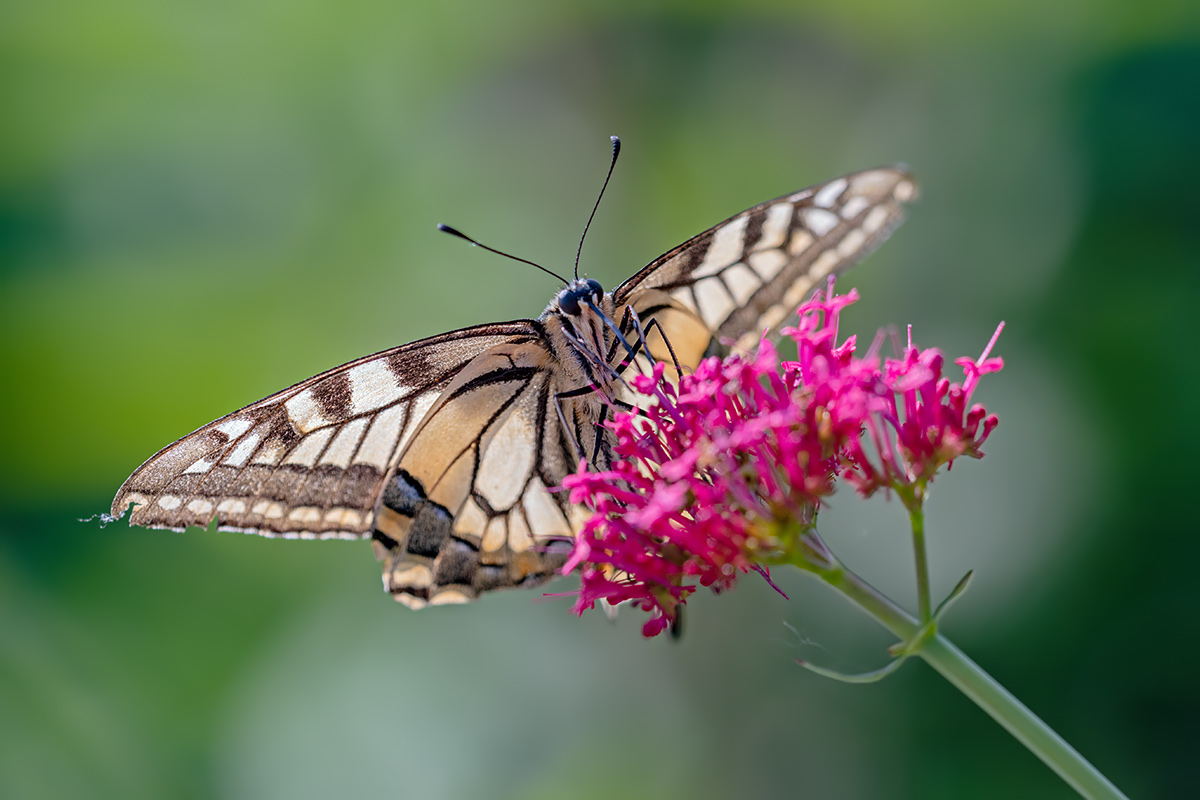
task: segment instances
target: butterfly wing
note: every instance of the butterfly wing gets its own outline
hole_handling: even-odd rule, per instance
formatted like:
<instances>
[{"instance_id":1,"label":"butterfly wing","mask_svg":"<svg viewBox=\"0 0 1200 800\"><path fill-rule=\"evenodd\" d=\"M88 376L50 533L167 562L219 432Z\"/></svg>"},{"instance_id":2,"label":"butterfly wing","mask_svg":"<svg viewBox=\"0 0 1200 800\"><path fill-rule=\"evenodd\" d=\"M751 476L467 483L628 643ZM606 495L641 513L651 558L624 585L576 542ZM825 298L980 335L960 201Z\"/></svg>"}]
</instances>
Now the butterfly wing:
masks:
<instances>
[{"instance_id":1,"label":"butterfly wing","mask_svg":"<svg viewBox=\"0 0 1200 800\"><path fill-rule=\"evenodd\" d=\"M535 585L549 579L563 563L580 522L580 508L570 506L564 493L550 493L575 466L574 450L565 435L553 404L567 402L573 415L596 422L598 414L584 398L557 402L555 395L567 388L566 376L545 339L498 344L478 356L450 382L413 434L387 481L374 523L374 542L384 562L384 586L409 607L466 602L491 589Z\"/></svg>"},{"instance_id":2,"label":"butterfly wing","mask_svg":"<svg viewBox=\"0 0 1200 800\"><path fill-rule=\"evenodd\" d=\"M644 319L654 317L665 330L667 338L683 365L695 366L714 341L735 340L737 349L751 349L765 328L777 328L826 277L847 268L879 245L903 219L903 204L916 197L916 183L902 167L885 167L854 173L761 204L736 215L662 255L618 287L613 294L618 310L628 304ZM665 358L664 350L649 339L656 356Z\"/></svg>"},{"instance_id":3,"label":"butterfly wing","mask_svg":"<svg viewBox=\"0 0 1200 800\"><path fill-rule=\"evenodd\" d=\"M117 518L132 504L131 525L180 530L216 522L219 529L293 538L361 538L372 533L376 505L386 478L426 414L456 377L481 353L497 345L526 342L537 336L534 322L521 321L474 327L415 342L356 360L314 377L202 427L154 455L128 478L115 497L111 512Z\"/></svg>"}]
</instances>

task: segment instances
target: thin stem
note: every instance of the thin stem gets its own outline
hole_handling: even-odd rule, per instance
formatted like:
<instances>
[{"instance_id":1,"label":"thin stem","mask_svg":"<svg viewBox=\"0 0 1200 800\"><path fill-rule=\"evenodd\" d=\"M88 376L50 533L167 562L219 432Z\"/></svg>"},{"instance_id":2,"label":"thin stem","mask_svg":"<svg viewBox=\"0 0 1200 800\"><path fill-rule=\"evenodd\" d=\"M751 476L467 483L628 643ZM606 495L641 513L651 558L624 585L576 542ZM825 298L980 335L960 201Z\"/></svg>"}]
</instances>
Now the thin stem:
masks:
<instances>
[{"instance_id":1,"label":"thin stem","mask_svg":"<svg viewBox=\"0 0 1200 800\"><path fill-rule=\"evenodd\" d=\"M905 504L908 509L910 518L914 551L918 598L919 619L923 623L929 623L932 613L931 592L926 543L924 534L923 487L917 486L910 497L905 497Z\"/></svg>"},{"instance_id":2,"label":"thin stem","mask_svg":"<svg viewBox=\"0 0 1200 800\"><path fill-rule=\"evenodd\" d=\"M1081 795L1086 798L1126 798L1123 794L1100 772L1038 717L943 636L935 632L914 654L922 658L991 716ZM923 627L901 608L842 565L823 570L797 564L807 571L813 572L846 596L905 642L913 641Z\"/></svg>"}]
</instances>

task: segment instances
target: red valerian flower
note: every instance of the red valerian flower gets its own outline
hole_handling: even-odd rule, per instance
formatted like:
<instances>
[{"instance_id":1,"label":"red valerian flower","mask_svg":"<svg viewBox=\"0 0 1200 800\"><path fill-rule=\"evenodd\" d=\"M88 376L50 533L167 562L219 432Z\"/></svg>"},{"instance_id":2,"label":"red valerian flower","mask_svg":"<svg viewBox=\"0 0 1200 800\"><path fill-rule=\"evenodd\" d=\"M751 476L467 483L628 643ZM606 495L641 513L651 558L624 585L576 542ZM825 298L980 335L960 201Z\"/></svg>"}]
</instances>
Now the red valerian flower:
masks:
<instances>
[{"instance_id":1,"label":"red valerian flower","mask_svg":"<svg viewBox=\"0 0 1200 800\"><path fill-rule=\"evenodd\" d=\"M797 344L798 360L782 362L776 348L764 337L753 357L708 358L677 383L664 379L665 363L628 381L646 399L637 411L616 413L608 426L616 435L615 458L610 471L588 472L585 465L562 482L573 503L584 503L594 512L580 532L563 574L580 569L581 585L574 611L578 614L602 601L613 604L627 601L650 614L643 635L657 636L677 618L678 608L699 585L718 591L733 587L738 576L754 568L770 580L765 566L781 545L775 534L787 526L812 527L819 504L842 477L863 495L930 482L940 467L961 456L977 457L998 420L980 405L966 406L982 375L1002 369L1002 359L987 357L1003 325L999 326L980 359L957 359L966 377L961 384L942 377L943 356L935 349L918 350L910 341L899 358L879 359L880 336L863 357L857 356L855 336L837 344L839 312L859 298L855 290L841 297L830 290L799 307L799 324L781 331Z\"/></svg>"}]
</instances>

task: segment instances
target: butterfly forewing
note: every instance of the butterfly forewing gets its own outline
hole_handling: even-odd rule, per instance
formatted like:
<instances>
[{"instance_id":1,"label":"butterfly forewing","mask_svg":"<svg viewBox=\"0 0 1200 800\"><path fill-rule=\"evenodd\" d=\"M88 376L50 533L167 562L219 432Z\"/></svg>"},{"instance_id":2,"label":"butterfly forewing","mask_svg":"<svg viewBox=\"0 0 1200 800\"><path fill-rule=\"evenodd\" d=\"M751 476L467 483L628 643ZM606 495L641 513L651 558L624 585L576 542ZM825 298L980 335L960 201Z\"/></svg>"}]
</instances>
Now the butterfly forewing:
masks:
<instances>
[{"instance_id":1,"label":"butterfly forewing","mask_svg":"<svg viewBox=\"0 0 1200 800\"><path fill-rule=\"evenodd\" d=\"M700 329L709 331L715 341L734 340L741 351L751 348L763 330L780 326L828 275L841 271L870 252L903 220L902 204L916 197L915 183L904 168L886 167L855 173L755 206L709 229L650 263L614 291L616 305L631 304L640 316L658 316L672 345L690 355L680 360L694 366L690 356L696 352ZM665 310L664 294L672 300L673 310Z\"/></svg>"},{"instance_id":2,"label":"butterfly forewing","mask_svg":"<svg viewBox=\"0 0 1200 800\"><path fill-rule=\"evenodd\" d=\"M220 529L299 538L359 538L370 533L381 488L396 456L451 380L481 352L502 343L527 339L529 323L509 323L466 329L406 345L345 364L208 424L154 455L125 482L112 504L112 515L119 516L133 503L131 524L181 530L191 525L205 527L215 519Z\"/></svg>"},{"instance_id":3,"label":"butterfly forewing","mask_svg":"<svg viewBox=\"0 0 1200 800\"><path fill-rule=\"evenodd\" d=\"M649 366L643 354L628 366L624 344L643 341L654 359L675 359L686 371L725 341L747 350L765 328L777 328L824 279L866 255L902 220L901 204L915 196L915 184L902 168L882 168L849 175L748 209L664 254L621 285L604 301L628 338L622 342L603 324L592 328L594 344L569 335L553 304L540 319L478 326L419 341L345 364L208 424L154 455L123 484L111 508L117 518L132 505L131 524L176 530L215 523L220 529L298 538L370 538L383 561L385 587L410 607L468 601L489 589L538 584L555 574L584 518L583 510L570 505L565 494L548 492L584 459L597 469L609 464L612 444L601 423L621 395L617 373Z\"/></svg>"}]
</instances>

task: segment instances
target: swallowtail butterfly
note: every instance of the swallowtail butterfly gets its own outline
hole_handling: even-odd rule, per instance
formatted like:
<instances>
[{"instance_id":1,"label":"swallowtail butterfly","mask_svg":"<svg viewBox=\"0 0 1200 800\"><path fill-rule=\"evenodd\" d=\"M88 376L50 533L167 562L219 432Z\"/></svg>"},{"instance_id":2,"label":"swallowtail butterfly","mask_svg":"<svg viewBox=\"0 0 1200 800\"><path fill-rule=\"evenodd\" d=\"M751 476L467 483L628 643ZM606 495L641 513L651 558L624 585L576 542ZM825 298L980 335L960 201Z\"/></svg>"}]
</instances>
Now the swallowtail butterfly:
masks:
<instances>
[{"instance_id":1,"label":"swallowtail butterfly","mask_svg":"<svg viewBox=\"0 0 1200 800\"><path fill-rule=\"evenodd\" d=\"M153 455L124 482L110 510L118 518L132 505L131 525L178 530L209 526L271 537L369 539L383 562L383 585L396 599L413 608L470 601L486 590L542 584L560 568L583 519L583 509L571 506L565 493L548 493L585 458L597 469L609 465L612 450L602 423L620 392L620 377L634 352L692 368L708 353L754 345L764 329L779 327L825 277L844 269L876 247L902 220L902 206L917 190L904 168L886 167L854 173L754 206L661 255L609 293L591 279L571 280L538 318L474 326L406 344L334 368L205 425Z\"/></svg>"}]
</instances>

